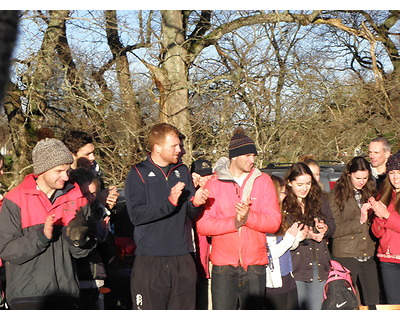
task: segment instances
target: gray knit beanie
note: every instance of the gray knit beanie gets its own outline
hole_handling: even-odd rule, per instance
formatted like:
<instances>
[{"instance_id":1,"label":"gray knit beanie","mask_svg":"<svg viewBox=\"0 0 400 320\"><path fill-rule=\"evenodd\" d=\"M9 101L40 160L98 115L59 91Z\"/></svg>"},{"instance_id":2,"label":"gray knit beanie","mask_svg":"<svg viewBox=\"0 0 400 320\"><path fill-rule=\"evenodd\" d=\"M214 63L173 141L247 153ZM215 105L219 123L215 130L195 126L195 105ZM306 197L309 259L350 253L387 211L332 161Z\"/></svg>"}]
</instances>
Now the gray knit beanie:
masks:
<instances>
[{"instance_id":1,"label":"gray knit beanie","mask_svg":"<svg viewBox=\"0 0 400 320\"><path fill-rule=\"evenodd\" d=\"M72 164L74 160L71 153L64 143L59 140L52 138L47 138L39 141L36 145L33 150L32 155L34 174L38 175L48 170L61 165L68 164Z\"/></svg>"}]
</instances>

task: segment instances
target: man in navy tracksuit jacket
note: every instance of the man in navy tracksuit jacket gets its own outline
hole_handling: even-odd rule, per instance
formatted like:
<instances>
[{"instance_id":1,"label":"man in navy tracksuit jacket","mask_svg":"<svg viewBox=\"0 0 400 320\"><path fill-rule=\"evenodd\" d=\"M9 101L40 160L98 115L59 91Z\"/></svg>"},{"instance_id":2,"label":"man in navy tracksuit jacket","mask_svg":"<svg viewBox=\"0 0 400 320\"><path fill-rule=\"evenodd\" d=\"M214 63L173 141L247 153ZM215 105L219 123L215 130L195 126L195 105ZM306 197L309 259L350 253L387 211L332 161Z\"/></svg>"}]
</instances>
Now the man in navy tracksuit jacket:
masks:
<instances>
[{"instance_id":1,"label":"man in navy tracksuit jacket","mask_svg":"<svg viewBox=\"0 0 400 320\"><path fill-rule=\"evenodd\" d=\"M200 207L208 197L208 191L202 188L195 190L188 168L179 161L180 146L179 131L174 127L168 124L163 123L153 126L149 135L149 141L151 152L146 160L134 166L128 174L125 184L125 195L128 213L132 222L135 226L134 237L137 248L135 252L136 256L132 271L131 284L132 299L134 308L141 309L195 309L196 271L194 262L189 252L189 240L186 233L185 222L187 216L193 219L199 212Z\"/></svg>"}]
</instances>

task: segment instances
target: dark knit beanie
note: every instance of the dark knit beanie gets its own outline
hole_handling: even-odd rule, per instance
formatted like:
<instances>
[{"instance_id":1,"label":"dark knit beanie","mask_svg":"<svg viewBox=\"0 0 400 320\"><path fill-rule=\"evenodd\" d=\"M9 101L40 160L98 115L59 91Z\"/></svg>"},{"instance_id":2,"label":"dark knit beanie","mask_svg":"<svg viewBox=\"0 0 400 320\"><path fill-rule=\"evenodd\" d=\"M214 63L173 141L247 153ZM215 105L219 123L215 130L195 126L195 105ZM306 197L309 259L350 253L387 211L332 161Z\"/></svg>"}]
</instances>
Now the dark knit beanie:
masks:
<instances>
[{"instance_id":1,"label":"dark knit beanie","mask_svg":"<svg viewBox=\"0 0 400 320\"><path fill-rule=\"evenodd\" d=\"M249 154L253 153L253 154L257 155L257 152L255 144L253 140L246 135L245 135L244 131L242 127L237 127L239 128L236 128L231 139L229 146L229 158L237 157L237 156Z\"/></svg>"},{"instance_id":2,"label":"dark knit beanie","mask_svg":"<svg viewBox=\"0 0 400 320\"><path fill-rule=\"evenodd\" d=\"M400 152L397 153L392 155L388 158L386 165L386 172L388 172L392 170L400 170Z\"/></svg>"},{"instance_id":3,"label":"dark knit beanie","mask_svg":"<svg viewBox=\"0 0 400 320\"><path fill-rule=\"evenodd\" d=\"M72 164L74 160L71 153L64 143L59 140L52 138L47 138L39 141L36 145L33 150L32 155L34 174L38 175L48 170L61 165L68 164Z\"/></svg>"}]
</instances>

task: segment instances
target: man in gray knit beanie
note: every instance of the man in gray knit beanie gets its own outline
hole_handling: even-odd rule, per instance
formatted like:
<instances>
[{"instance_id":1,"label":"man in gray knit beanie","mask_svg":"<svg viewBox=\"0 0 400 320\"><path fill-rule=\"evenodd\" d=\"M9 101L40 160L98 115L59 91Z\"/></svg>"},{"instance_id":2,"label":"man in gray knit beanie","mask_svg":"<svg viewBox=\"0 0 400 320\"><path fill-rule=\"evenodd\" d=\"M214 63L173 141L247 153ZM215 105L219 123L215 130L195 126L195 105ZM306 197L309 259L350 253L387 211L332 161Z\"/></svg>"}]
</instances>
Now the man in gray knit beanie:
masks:
<instances>
[{"instance_id":1,"label":"man in gray knit beanie","mask_svg":"<svg viewBox=\"0 0 400 320\"><path fill-rule=\"evenodd\" d=\"M60 165L69 164L73 164L73 158L68 148L59 140L52 138L47 138L39 141L34 148L32 154L33 166L35 175L38 175L48 170Z\"/></svg>"},{"instance_id":2,"label":"man in gray knit beanie","mask_svg":"<svg viewBox=\"0 0 400 320\"><path fill-rule=\"evenodd\" d=\"M34 172L27 175L21 183L5 195L0 215L0 258L7 261L7 303L13 310L62 309L76 309L79 297L79 287L77 280L76 259L86 257L96 244L96 223L91 216L90 205L77 184L70 182L69 171L73 158L68 148L59 140L51 138L47 138L39 141L33 149L32 156Z\"/></svg>"}]
</instances>

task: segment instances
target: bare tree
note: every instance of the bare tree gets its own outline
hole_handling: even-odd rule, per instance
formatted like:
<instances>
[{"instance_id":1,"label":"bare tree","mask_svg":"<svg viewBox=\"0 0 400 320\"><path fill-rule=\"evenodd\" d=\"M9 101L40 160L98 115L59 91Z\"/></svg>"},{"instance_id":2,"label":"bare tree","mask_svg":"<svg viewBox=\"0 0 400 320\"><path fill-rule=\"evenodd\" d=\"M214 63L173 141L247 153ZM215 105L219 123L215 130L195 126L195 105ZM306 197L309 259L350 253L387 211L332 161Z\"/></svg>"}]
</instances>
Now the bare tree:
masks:
<instances>
[{"instance_id":1,"label":"bare tree","mask_svg":"<svg viewBox=\"0 0 400 320\"><path fill-rule=\"evenodd\" d=\"M67 128L75 127L88 131L95 136L100 153L99 158L110 181L121 184L131 164L147 154L144 132L155 122L164 121L174 124L186 135L187 163L201 154L216 158L225 152L234 126L245 125L255 139L260 151L260 165L279 160L293 161L302 153L315 153L320 157L334 157L366 143L372 133L390 134L394 126L390 121L397 118L398 80L396 75L398 57L395 27L398 20L398 11L242 11L178 10L121 12L112 10L100 11L55 11L24 11L22 23L34 23L22 31L24 35L36 31L24 57L17 55L15 73L4 106L15 152L13 169L22 174L29 165L30 150L34 144L37 130L43 126L51 127L59 137ZM386 67L390 61L392 72Z\"/></svg>"}]
</instances>

